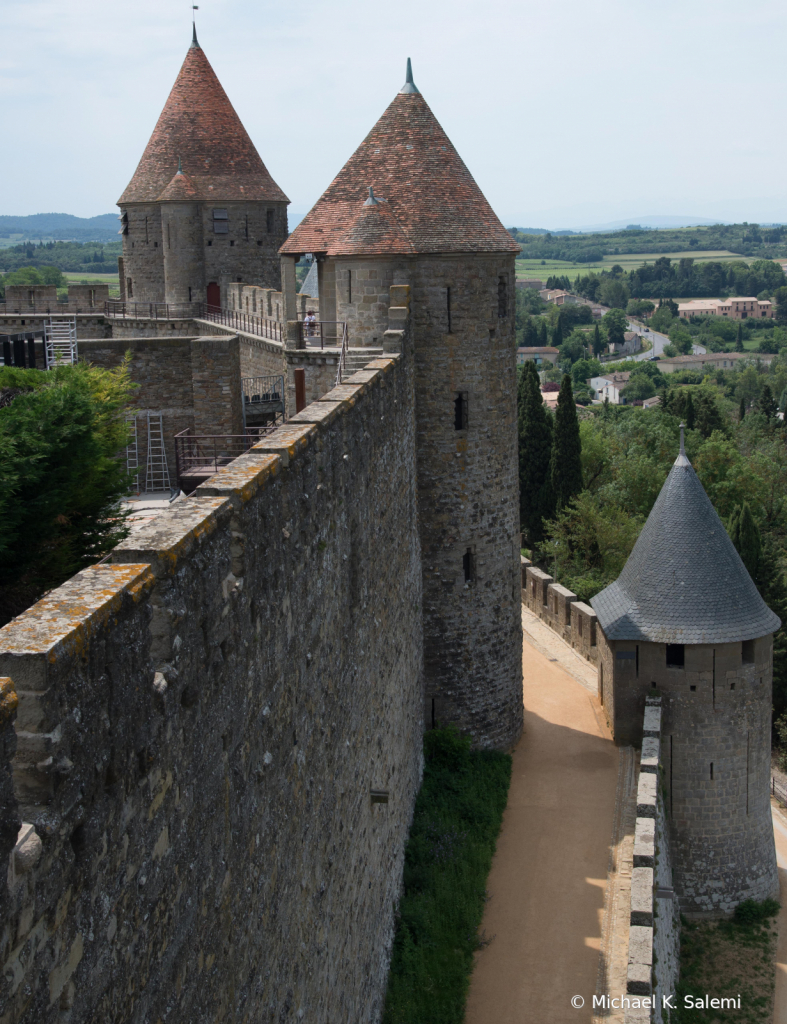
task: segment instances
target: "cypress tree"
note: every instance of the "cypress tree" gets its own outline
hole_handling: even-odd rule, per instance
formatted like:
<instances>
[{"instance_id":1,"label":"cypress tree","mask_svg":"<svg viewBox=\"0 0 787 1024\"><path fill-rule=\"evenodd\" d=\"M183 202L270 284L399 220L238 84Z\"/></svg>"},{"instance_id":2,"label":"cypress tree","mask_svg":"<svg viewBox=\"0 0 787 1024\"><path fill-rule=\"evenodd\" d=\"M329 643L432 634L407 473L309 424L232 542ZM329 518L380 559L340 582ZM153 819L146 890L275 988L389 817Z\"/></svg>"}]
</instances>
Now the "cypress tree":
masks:
<instances>
[{"instance_id":1,"label":"cypress tree","mask_svg":"<svg viewBox=\"0 0 787 1024\"><path fill-rule=\"evenodd\" d=\"M550 460L552 444L552 419L543 402L537 369L533 360L525 363L519 386L518 405L520 507L520 520L522 532L531 548L543 541L543 521L551 514L552 504L550 481Z\"/></svg>"},{"instance_id":2,"label":"cypress tree","mask_svg":"<svg viewBox=\"0 0 787 1024\"><path fill-rule=\"evenodd\" d=\"M553 335L553 346L559 349L563 342L563 331L561 319L559 315Z\"/></svg>"},{"instance_id":3,"label":"cypress tree","mask_svg":"<svg viewBox=\"0 0 787 1024\"><path fill-rule=\"evenodd\" d=\"M770 387L766 382L762 389L759 403L760 411L769 419L774 418L777 410L777 405Z\"/></svg>"},{"instance_id":4,"label":"cypress tree","mask_svg":"<svg viewBox=\"0 0 787 1024\"><path fill-rule=\"evenodd\" d=\"M599 356L603 350L603 345L598 324L596 324L594 328L594 333L592 347L595 356Z\"/></svg>"},{"instance_id":5,"label":"cypress tree","mask_svg":"<svg viewBox=\"0 0 787 1024\"><path fill-rule=\"evenodd\" d=\"M694 405L691 392L689 392L686 399L684 416L687 429L694 429L695 415Z\"/></svg>"},{"instance_id":6,"label":"cypress tree","mask_svg":"<svg viewBox=\"0 0 787 1024\"><path fill-rule=\"evenodd\" d=\"M759 577L760 563L762 551L762 541L760 531L748 505L745 500L741 507L735 509L730 520L730 536L748 572L757 583Z\"/></svg>"},{"instance_id":7,"label":"cypress tree","mask_svg":"<svg viewBox=\"0 0 787 1024\"><path fill-rule=\"evenodd\" d=\"M565 374L562 379L555 417L555 424L550 467L550 474L555 510L559 511L575 496L582 490L581 444L578 418L569 374Z\"/></svg>"},{"instance_id":8,"label":"cypress tree","mask_svg":"<svg viewBox=\"0 0 787 1024\"><path fill-rule=\"evenodd\" d=\"M539 333L539 341L538 343L540 347L545 347L548 343L546 319L542 317L540 318Z\"/></svg>"},{"instance_id":9,"label":"cypress tree","mask_svg":"<svg viewBox=\"0 0 787 1024\"><path fill-rule=\"evenodd\" d=\"M746 407L745 401L742 396L740 400L739 411L739 422L741 422L745 419Z\"/></svg>"},{"instance_id":10,"label":"cypress tree","mask_svg":"<svg viewBox=\"0 0 787 1024\"><path fill-rule=\"evenodd\" d=\"M742 352L744 351L742 335L742 325L739 321L737 328L737 332L735 346L735 352Z\"/></svg>"}]
</instances>

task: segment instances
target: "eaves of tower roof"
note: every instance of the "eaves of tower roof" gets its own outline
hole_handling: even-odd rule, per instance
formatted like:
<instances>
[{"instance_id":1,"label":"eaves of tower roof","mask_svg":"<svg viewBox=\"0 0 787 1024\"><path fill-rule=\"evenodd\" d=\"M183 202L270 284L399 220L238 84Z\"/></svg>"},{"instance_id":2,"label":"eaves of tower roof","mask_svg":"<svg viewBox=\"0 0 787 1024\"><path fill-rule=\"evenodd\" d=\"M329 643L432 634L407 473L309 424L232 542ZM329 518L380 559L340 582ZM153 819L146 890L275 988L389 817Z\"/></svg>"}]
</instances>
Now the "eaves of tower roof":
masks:
<instances>
[{"instance_id":1,"label":"eaves of tower roof","mask_svg":"<svg viewBox=\"0 0 787 1024\"><path fill-rule=\"evenodd\" d=\"M765 604L685 454L681 454L674 464L628 560L617 580L590 600L603 630L608 639L684 644L732 643L764 636L780 628L780 620Z\"/></svg>"},{"instance_id":2,"label":"eaves of tower roof","mask_svg":"<svg viewBox=\"0 0 787 1024\"><path fill-rule=\"evenodd\" d=\"M518 253L521 249L502 225L419 91L402 91L395 98L320 199L283 245L280 253L295 255L309 251L340 255L355 254L345 241L359 227L358 218L370 186L385 201L400 231L393 231L371 244L371 238L364 241L363 254L385 254L403 251L402 237L406 239L412 253Z\"/></svg>"},{"instance_id":3,"label":"eaves of tower roof","mask_svg":"<svg viewBox=\"0 0 787 1024\"><path fill-rule=\"evenodd\" d=\"M195 193L191 198L209 201L289 201L269 174L202 49L195 42L190 48L138 166L117 205L159 201L171 183L180 157L185 175L189 177Z\"/></svg>"}]
</instances>

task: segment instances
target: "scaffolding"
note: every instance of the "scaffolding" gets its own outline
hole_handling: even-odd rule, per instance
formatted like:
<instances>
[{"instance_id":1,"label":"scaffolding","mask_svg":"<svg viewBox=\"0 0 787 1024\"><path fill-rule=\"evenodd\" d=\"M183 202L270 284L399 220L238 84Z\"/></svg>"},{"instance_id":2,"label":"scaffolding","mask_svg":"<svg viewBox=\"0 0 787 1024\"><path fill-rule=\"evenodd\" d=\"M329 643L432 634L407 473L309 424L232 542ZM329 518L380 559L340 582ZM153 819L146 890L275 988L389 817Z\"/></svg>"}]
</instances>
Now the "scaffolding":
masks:
<instances>
[{"instance_id":1,"label":"scaffolding","mask_svg":"<svg viewBox=\"0 0 787 1024\"><path fill-rule=\"evenodd\" d=\"M163 432L163 417L161 413L155 413L147 412L147 448L146 481L145 489L147 493L160 492L172 492L167 463Z\"/></svg>"},{"instance_id":2,"label":"scaffolding","mask_svg":"<svg viewBox=\"0 0 787 1024\"><path fill-rule=\"evenodd\" d=\"M45 348L46 368L50 369L59 364L75 364L77 360L77 338L76 317L50 317L45 326Z\"/></svg>"}]
</instances>

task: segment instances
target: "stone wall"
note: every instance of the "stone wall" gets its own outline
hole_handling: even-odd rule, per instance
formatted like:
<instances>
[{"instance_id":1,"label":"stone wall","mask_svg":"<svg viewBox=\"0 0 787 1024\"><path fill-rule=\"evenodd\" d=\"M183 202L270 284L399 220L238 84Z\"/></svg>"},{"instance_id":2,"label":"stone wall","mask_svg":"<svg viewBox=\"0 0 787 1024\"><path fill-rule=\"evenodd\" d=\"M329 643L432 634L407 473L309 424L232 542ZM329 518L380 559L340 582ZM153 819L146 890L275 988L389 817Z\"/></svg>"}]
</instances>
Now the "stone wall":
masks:
<instances>
[{"instance_id":1,"label":"stone wall","mask_svg":"<svg viewBox=\"0 0 787 1024\"><path fill-rule=\"evenodd\" d=\"M83 339L108 338L112 336L112 327L103 315L87 314L76 315L67 311L63 313L53 307L52 316L66 315L75 317L78 342ZM0 333L12 334L27 331L43 330L50 317L44 313L30 314L8 314L4 312L3 304L0 304Z\"/></svg>"},{"instance_id":2,"label":"stone wall","mask_svg":"<svg viewBox=\"0 0 787 1024\"><path fill-rule=\"evenodd\" d=\"M591 663L599 664L599 648L597 642L597 615L590 606L577 600L577 596L565 587L555 583L550 575L533 565L529 559L520 555L521 573L522 603Z\"/></svg>"},{"instance_id":3,"label":"stone wall","mask_svg":"<svg viewBox=\"0 0 787 1024\"><path fill-rule=\"evenodd\" d=\"M421 771L422 695L422 580L417 517L412 353L370 363L365 381L329 393L116 549L110 562L84 571L0 631L0 674L12 678L19 700L14 778L28 843L39 843L38 858L13 891L1 938L6 984L0 995L0 1019L15 1024L73 1021L152 1022L375 1021L381 1012L405 842Z\"/></svg>"},{"instance_id":4,"label":"stone wall","mask_svg":"<svg viewBox=\"0 0 787 1024\"><path fill-rule=\"evenodd\" d=\"M147 447L147 413L162 413L168 469L172 486L177 486L176 470L175 435L188 427L201 434L242 434L240 344L237 335L204 338L172 337L86 340L79 345L79 357L97 366L108 368L119 366L126 354L131 356L129 369L132 380L138 385L132 400L137 419L139 462L142 467L139 487L144 490Z\"/></svg>"},{"instance_id":5,"label":"stone wall","mask_svg":"<svg viewBox=\"0 0 787 1024\"><path fill-rule=\"evenodd\" d=\"M660 697L647 697L642 726L642 737L630 903L629 960L627 976L627 993L632 999L625 1015L626 1024L645 1021L661 1024L664 997L675 993L679 971L680 915L673 888L669 839L661 781L663 770L661 755L662 718Z\"/></svg>"}]
</instances>

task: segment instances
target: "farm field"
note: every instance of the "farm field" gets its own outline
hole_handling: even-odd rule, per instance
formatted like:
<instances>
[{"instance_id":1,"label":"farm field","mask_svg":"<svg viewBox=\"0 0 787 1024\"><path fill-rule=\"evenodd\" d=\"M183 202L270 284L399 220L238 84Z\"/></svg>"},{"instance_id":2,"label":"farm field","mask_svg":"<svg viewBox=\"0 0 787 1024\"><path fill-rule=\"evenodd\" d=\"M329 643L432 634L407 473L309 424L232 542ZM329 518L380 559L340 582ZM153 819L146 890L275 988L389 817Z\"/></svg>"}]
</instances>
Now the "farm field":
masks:
<instances>
[{"instance_id":1,"label":"farm field","mask_svg":"<svg viewBox=\"0 0 787 1024\"><path fill-rule=\"evenodd\" d=\"M697 263L710 261L723 262L737 261L752 262L753 257L745 257L725 250L705 251L696 252L692 250L659 254L650 253L622 254L611 256L605 256L602 260L589 263L576 263L568 261L527 259L516 261L517 278L522 279L528 277L543 278L553 275L566 274L573 279L579 273L583 274L591 270L611 269L613 265L619 265L626 271L634 270L644 265L654 263L657 259L666 257L672 260L678 260L682 258L692 258Z\"/></svg>"}]
</instances>

